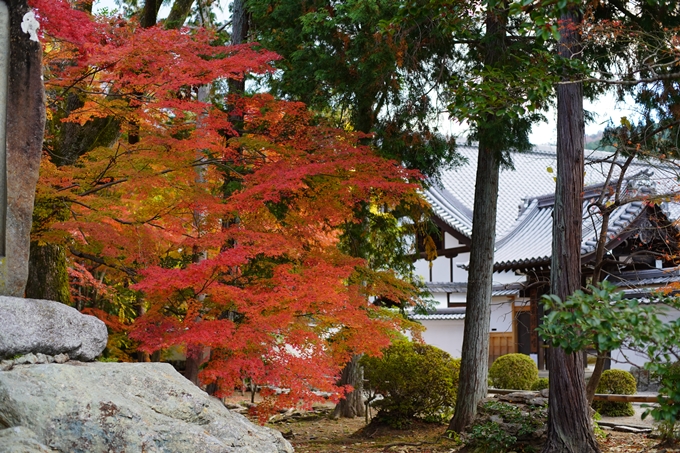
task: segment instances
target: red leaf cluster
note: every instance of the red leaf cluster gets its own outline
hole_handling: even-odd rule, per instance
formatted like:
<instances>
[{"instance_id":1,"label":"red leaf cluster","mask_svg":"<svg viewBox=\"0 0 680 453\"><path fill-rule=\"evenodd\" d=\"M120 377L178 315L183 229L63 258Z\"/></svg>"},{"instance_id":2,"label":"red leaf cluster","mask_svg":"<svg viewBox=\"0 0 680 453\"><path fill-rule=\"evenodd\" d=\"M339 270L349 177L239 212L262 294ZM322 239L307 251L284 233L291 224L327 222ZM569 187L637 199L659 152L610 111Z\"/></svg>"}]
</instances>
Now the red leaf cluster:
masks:
<instances>
[{"instance_id":1,"label":"red leaf cluster","mask_svg":"<svg viewBox=\"0 0 680 453\"><path fill-rule=\"evenodd\" d=\"M418 174L377 156L371 148L360 145L361 136L326 126L311 116L303 104L279 101L266 94L235 98L219 91L219 81L242 78L247 73L268 71L275 54L249 46L216 46L209 31L142 29L120 19L101 20L80 40L54 28L65 19L61 2L35 1L48 32L58 39L46 47L46 85L56 106L69 91L77 91L84 104L63 120L84 125L100 117L119 123L122 135L110 146L100 146L83 155L74 166L56 167L44 158L38 197L69 205L69 219L51 225L67 235L72 246L96 257L111 268L108 278L133 279L134 289L143 293L145 314L136 319L130 334L148 353L183 344L189 354L210 347L212 357L200 375L204 383L216 382L224 394L240 386L243 378L281 390L271 407L318 399L316 390L341 394L347 390L334 384L342 367L356 353L378 353L405 321L396 314L370 304L370 297L387 294L393 300L409 300L415 291L390 272L368 271L365 261L344 254L337 245L344 225L363 221L355 208L364 203L385 210L402 202L422 203L416 191ZM197 97L197 87L212 84L212 104ZM112 315L93 309L114 329L123 330Z\"/></svg>"}]
</instances>

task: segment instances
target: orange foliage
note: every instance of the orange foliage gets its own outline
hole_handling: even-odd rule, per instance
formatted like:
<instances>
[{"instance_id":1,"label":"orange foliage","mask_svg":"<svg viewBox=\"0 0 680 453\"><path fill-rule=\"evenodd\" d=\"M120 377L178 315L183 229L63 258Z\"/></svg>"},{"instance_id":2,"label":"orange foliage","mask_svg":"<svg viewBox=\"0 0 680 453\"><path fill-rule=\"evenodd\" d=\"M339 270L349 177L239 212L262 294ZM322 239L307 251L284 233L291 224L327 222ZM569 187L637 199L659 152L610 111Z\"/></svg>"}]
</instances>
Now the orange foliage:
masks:
<instances>
[{"instance_id":1,"label":"orange foliage","mask_svg":"<svg viewBox=\"0 0 680 453\"><path fill-rule=\"evenodd\" d=\"M121 126L121 135L114 145L92 149L73 166L56 167L44 158L38 198L58 200L70 207L70 219L52 224L77 248L112 266L110 276L137 275L136 290L143 292L148 311L128 327L143 351L151 352L177 345L212 348L211 360L200 374L204 383L216 382L224 394L241 385L242 378L287 390L271 401L270 408L318 399L312 391L320 390L339 395L348 389L335 386L340 370L354 353L377 353L405 323L401 316L369 304L371 296L387 295L390 300L411 300L415 290L391 272L368 271L365 261L343 254L338 247L339 234L347 223L363 221L354 213L361 202L392 208L400 203L423 204L416 191L418 174L377 156L369 147L359 145L360 136L316 123L303 104L279 101L266 94L230 99L213 87L212 98L229 107L222 110L216 105L198 100L196 86L267 70L275 55L252 45L215 46L210 31L145 29L117 17L88 22L87 33L74 40L64 24L63 11L53 0L34 0L51 41L46 47L46 85L57 103L67 90L76 91L85 103L64 121L86 124L93 118L115 118ZM102 317L113 329L124 330L111 315L96 309L89 312ZM126 138L126 130L134 128L140 140L132 145ZM229 119L235 116L244 119L238 131Z\"/></svg>"}]
</instances>

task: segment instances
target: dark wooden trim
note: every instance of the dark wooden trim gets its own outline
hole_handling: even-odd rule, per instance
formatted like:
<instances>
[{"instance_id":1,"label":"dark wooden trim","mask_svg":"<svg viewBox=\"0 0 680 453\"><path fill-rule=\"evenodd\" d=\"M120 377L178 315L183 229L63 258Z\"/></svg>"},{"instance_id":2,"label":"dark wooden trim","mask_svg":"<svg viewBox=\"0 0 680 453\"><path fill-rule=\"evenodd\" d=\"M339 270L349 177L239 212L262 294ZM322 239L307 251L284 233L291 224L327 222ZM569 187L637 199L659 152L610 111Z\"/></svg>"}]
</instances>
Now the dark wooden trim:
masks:
<instances>
[{"instance_id":1,"label":"dark wooden trim","mask_svg":"<svg viewBox=\"0 0 680 453\"><path fill-rule=\"evenodd\" d=\"M438 257L453 258L457 256L462 253L470 252L470 246L462 246L448 249L440 249L436 251ZM419 259L426 259L427 257L426 252L419 252L416 258Z\"/></svg>"},{"instance_id":2,"label":"dark wooden trim","mask_svg":"<svg viewBox=\"0 0 680 453\"><path fill-rule=\"evenodd\" d=\"M461 243L469 246L471 243L471 239L467 236L460 232L455 229L435 215L432 219L433 223L438 227L444 232L448 233L456 239ZM445 239L445 237L442 238Z\"/></svg>"}]
</instances>

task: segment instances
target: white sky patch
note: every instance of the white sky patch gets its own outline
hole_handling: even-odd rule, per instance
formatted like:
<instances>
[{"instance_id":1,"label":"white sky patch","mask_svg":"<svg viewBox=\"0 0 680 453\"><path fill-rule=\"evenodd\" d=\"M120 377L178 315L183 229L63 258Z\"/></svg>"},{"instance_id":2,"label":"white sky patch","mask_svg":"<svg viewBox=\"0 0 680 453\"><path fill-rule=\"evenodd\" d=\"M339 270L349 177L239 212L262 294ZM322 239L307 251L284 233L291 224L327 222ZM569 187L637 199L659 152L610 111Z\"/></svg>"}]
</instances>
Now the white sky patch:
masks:
<instances>
[{"instance_id":1,"label":"white sky patch","mask_svg":"<svg viewBox=\"0 0 680 453\"><path fill-rule=\"evenodd\" d=\"M33 10L29 10L23 17L21 25L21 30L25 33L29 34L30 40L37 42L39 42L37 31L39 28L39 24L36 18Z\"/></svg>"}]
</instances>

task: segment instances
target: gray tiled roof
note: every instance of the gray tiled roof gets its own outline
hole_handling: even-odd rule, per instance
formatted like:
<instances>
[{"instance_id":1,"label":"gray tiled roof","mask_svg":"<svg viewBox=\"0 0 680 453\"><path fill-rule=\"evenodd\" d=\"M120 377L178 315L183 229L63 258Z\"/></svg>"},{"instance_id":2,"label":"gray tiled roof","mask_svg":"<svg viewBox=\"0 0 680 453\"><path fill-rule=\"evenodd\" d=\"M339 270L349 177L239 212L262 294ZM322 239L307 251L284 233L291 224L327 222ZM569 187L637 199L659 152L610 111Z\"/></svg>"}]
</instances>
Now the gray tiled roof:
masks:
<instances>
[{"instance_id":1,"label":"gray tiled roof","mask_svg":"<svg viewBox=\"0 0 680 453\"><path fill-rule=\"evenodd\" d=\"M426 199L431 205L435 214L450 226L466 236L470 238L472 229L472 211L464 205L450 193L438 187L432 187L424 194Z\"/></svg>"},{"instance_id":2,"label":"gray tiled roof","mask_svg":"<svg viewBox=\"0 0 680 453\"><path fill-rule=\"evenodd\" d=\"M413 320L461 320L465 319L465 308L447 308L445 309L440 309L432 311L427 314L409 314L409 318Z\"/></svg>"},{"instance_id":3,"label":"gray tiled roof","mask_svg":"<svg viewBox=\"0 0 680 453\"><path fill-rule=\"evenodd\" d=\"M537 197L554 193L555 186L556 156L554 147L537 147L529 152L512 154L514 169L502 169L499 182L498 211L496 232L499 239L508 234L522 211ZM438 217L465 235L470 236L476 174L477 146L460 146L457 150L469 163L444 172L441 178L441 187L433 187L424 193ZM670 193L679 191L678 177L680 170L675 164L670 164L639 160L632 163L626 175L639 174L645 170L653 172L653 179L657 193ZM586 150L586 166L584 180L586 186L602 184L607 177L610 165L606 160L612 153ZM676 203L668 203L663 207L671 219L680 219L680 206ZM618 175L618 166L611 176L615 179Z\"/></svg>"},{"instance_id":4,"label":"gray tiled roof","mask_svg":"<svg viewBox=\"0 0 680 453\"><path fill-rule=\"evenodd\" d=\"M552 217L554 198L556 157L554 148L543 148L511 156L516 170L502 170L499 184L499 188L496 250L495 255L496 269L514 268L548 264L551 255L552 239ZM474 201L475 166L477 149L469 146L458 148L470 163L444 173L442 177L442 188L430 189L427 195L437 216L467 236L471 230L471 211ZM632 199L647 194L661 195L680 192L679 169L673 164L650 161L633 161L626 174L622 195ZM585 181L592 196L584 201L583 239L581 249L582 256L595 252L596 239L602 222L598 213L589 212L588 208L608 175L611 164L607 161L611 153L587 151ZM646 204L640 201L634 201L618 208L611 216L607 234L610 240L617 239L643 212ZM672 219L680 219L680 204L669 199L660 204L667 216ZM615 166L610 181L615 181L619 167Z\"/></svg>"},{"instance_id":5,"label":"gray tiled roof","mask_svg":"<svg viewBox=\"0 0 680 453\"><path fill-rule=\"evenodd\" d=\"M426 286L431 293L467 293L467 282L426 282ZM492 297L518 295L520 290L523 286L523 283L512 283L510 284L498 284L493 286L492 293Z\"/></svg>"}]
</instances>

